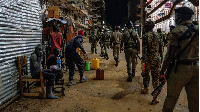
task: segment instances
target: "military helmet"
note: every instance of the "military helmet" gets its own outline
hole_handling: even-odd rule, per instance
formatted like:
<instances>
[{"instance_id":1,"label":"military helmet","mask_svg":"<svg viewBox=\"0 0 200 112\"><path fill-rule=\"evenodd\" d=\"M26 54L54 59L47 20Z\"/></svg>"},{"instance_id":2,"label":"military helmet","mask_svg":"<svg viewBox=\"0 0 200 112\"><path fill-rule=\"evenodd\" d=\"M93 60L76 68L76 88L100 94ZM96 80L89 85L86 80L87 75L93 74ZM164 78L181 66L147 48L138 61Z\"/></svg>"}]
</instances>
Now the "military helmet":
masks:
<instances>
[{"instance_id":1,"label":"military helmet","mask_svg":"<svg viewBox=\"0 0 200 112\"><path fill-rule=\"evenodd\" d=\"M193 10L187 7L181 7L176 9L175 10L175 23L178 24L182 22L183 21L190 20L193 14L194 14Z\"/></svg>"},{"instance_id":2,"label":"military helmet","mask_svg":"<svg viewBox=\"0 0 200 112\"><path fill-rule=\"evenodd\" d=\"M178 13L188 15L193 15L194 14L193 10L187 7L181 7L176 9L175 8L175 13Z\"/></svg>"},{"instance_id":3,"label":"military helmet","mask_svg":"<svg viewBox=\"0 0 200 112\"><path fill-rule=\"evenodd\" d=\"M152 21L147 21L145 25L146 26L150 26L154 27L155 25L156 24Z\"/></svg>"},{"instance_id":4,"label":"military helmet","mask_svg":"<svg viewBox=\"0 0 200 112\"><path fill-rule=\"evenodd\" d=\"M119 30L120 28L120 26L115 26L115 30Z\"/></svg>"},{"instance_id":5,"label":"military helmet","mask_svg":"<svg viewBox=\"0 0 200 112\"><path fill-rule=\"evenodd\" d=\"M151 31L154 27L155 25L153 21L148 21L145 23L144 30L145 28L145 32Z\"/></svg>"},{"instance_id":6,"label":"military helmet","mask_svg":"<svg viewBox=\"0 0 200 112\"><path fill-rule=\"evenodd\" d=\"M157 31L159 33L161 33L161 28L158 28Z\"/></svg>"},{"instance_id":7,"label":"military helmet","mask_svg":"<svg viewBox=\"0 0 200 112\"><path fill-rule=\"evenodd\" d=\"M130 21L129 20L126 24L127 27L131 26L132 27L133 27L133 23Z\"/></svg>"}]
</instances>

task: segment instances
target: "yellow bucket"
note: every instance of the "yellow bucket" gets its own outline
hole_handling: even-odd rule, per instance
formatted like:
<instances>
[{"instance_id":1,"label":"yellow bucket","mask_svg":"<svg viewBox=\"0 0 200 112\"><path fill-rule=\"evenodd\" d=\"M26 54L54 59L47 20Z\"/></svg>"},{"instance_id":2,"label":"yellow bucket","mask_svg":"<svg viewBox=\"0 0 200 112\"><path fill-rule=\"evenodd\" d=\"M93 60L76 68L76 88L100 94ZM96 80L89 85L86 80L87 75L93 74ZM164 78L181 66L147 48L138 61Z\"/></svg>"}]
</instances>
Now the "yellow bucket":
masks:
<instances>
[{"instance_id":1,"label":"yellow bucket","mask_svg":"<svg viewBox=\"0 0 200 112\"><path fill-rule=\"evenodd\" d=\"M93 58L92 61L92 69L95 69L100 68L99 65L99 59L95 58Z\"/></svg>"}]
</instances>

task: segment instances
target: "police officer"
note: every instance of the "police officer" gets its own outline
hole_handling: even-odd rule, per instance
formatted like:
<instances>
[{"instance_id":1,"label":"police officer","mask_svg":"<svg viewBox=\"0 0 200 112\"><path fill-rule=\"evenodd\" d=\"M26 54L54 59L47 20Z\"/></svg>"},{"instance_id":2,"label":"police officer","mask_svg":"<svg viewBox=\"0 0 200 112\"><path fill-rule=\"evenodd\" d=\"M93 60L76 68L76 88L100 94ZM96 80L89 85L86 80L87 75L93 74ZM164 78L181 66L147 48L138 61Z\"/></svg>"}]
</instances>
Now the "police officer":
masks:
<instances>
[{"instance_id":1,"label":"police officer","mask_svg":"<svg viewBox=\"0 0 200 112\"><path fill-rule=\"evenodd\" d=\"M144 87L141 92L144 94L148 94L148 90L150 79L149 73L151 70L152 82L153 88L155 88L160 84L159 80L160 60L160 56L162 49L161 45L160 36L158 35L154 32L153 33L154 23L153 21L147 21L144 27L145 28L144 31L145 32L143 36L142 37L142 65L145 64L145 71L142 71L143 83ZM161 91L157 91L153 96L154 99L160 92ZM152 103L159 103L158 99L157 99Z\"/></svg>"},{"instance_id":2,"label":"police officer","mask_svg":"<svg viewBox=\"0 0 200 112\"><path fill-rule=\"evenodd\" d=\"M136 62L136 56L138 51L139 54L140 48L140 42L138 36L138 35L133 29L133 23L131 21L127 22L127 25L126 25L128 29L125 31L124 31L122 39L121 49L123 50L124 47L126 61L127 63L127 70L128 76L127 80L128 82L132 82L132 79L135 75Z\"/></svg>"},{"instance_id":3,"label":"police officer","mask_svg":"<svg viewBox=\"0 0 200 112\"><path fill-rule=\"evenodd\" d=\"M180 53L180 57L175 61L176 63L167 81L167 97L166 97L162 111L165 112L172 112L176 104L180 94L184 86L186 91L188 100L188 107L190 112L198 112L199 110L199 43L198 26L193 26L191 19L191 18L194 13L190 8L186 7L181 7L177 9L175 9L175 23L177 24L176 28L173 29L169 38L170 38L170 42L168 48L163 64L160 74L161 74L160 79L166 81L166 77L164 73L175 56ZM189 28L191 33L184 34ZM186 39L182 39L183 36L184 38ZM185 37L189 37L190 38L186 38ZM188 47L186 47L187 45L188 43ZM191 39L194 38L193 40ZM189 41L192 40L191 42ZM184 51L182 50L185 49Z\"/></svg>"},{"instance_id":4,"label":"police officer","mask_svg":"<svg viewBox=\"0 0 200 112\"><path fill-rule=\"evenodd\" d=\"M106 27L104 30L103 38L102 36L103 41L102 39L103 43L103 47L105 52L104 57L104 59L105 57L107 61L109 59L107 51L109 49L110 41L110 37L109 32L108 34Z\"/></svg>"},{"instance_id":5,"label":"police officer","mask_svg":"<svg viewBox=\"0 0 200 112\"><path fill-rule=\"evenodd\" d=\"M103 57L104 55L104 53L103 46L104 48L103 43L103 36L104 32L103 34L101 27L99 30L99 33L98 38L101 50L101 52L100 56Z\"/></svg>"},{"instance_id":6,"label":"police officer","mask_svg":"<svg viewBox=\"0 0 200 112\"><path fill-rule=\"evenodd\" d=\"M81 83L86 81L87 79L87 77L83 77L84 68L83 61L79 54L77 53L76 49L79 47L84 54L86 54L86 52L82 46L83 39L84 33L81 29L79 32L78 30L78 36L75 37L70 40L66 47L65 53L66 59L66 63L69 69L69 83L66 85L71 86L75 84L72 80L73 80L73 79L75 68L75 63L78 68L80 77L80 81Z\"/></svg>"},{"instance_id":7,"label":"police officer","mask_svg":"<svg viewBox=\"0 0 200 112\"><path fill-rule=\"evenodd\" d=\"M117 67L118 66L119 58L120 46L122 37L122 33L119 32L120 26L115 26L115 33L114 31L111 37L111 40L110 45L113 49L113 55L114 59L116 62L115 66Z\"/></svg>"},{"instance_id":8,"label":"police officer","mask_svg":"<svg viewBox=\"0 0 200 112\"><path fill-rule=\"evenodd\" d=\"M92 32L90 38L89 36L89 41L91 45L91 52L93 55L94 51L95 50L96 55L97 53L97 41L98 43L97 35L94 35L94 32Z\"/></svg>"}]
</instances>

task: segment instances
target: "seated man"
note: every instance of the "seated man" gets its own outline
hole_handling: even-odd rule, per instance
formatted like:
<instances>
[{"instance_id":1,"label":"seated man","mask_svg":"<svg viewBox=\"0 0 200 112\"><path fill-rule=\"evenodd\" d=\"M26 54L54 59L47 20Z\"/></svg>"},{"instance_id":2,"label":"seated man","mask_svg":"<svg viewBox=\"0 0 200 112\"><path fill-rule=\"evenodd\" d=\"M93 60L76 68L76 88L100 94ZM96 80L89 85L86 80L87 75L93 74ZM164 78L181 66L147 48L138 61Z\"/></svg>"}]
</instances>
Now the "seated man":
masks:
<instances>
[{"instance_id":1,"label":"seated man","mask_svg":"<svg viewBox=\"0 0 200 112\"><path fill-rule=\"evenodd\" d=\"M31 54L30 59L30 71L33 79L34 78L39 79L40 77L40 69L42 68L41 64L43 52L42 50L42 46L43 45L39 44L35 47L35 51ZM42 70L44 80L45 79L47 79L46 90L46 98L55 99L57 99L57 96L54 96L52 92L52 87L54 86L55 80L56 75L52 73L51 73L49 69L45 70Z\"/></svg>"},{"instance_id":2,"label":"seated man","mask_svg":"<svg viewBox=\"0 0 200 112\"><path fill-rule=\"evenodd\" d=\"M47 59L47 68L50 69L50 66L55 65L57 65L57 57L59 54L60 50L58 48L54 48L52 53Z\"/></svg>"},{"instance_id":3,"label":"seated man","mask_svg":"<svg viewBox=\"0 0 200 112\"><path fill-rule=\"evenodd\" d=\"M57 56L59 55L60 51L58 48L54 48L52 53L47 59L47 68L51 70L53 74L54 73L57 74L56 78L55 82L56 80L56 84L60 83L58 82L59 80L59 78L60 80L62 76L61 73L62 75L62 70L57 71L54 69L57 69ZM51 67L52 66L54 67Z\"/></svg>"}]
</instances>

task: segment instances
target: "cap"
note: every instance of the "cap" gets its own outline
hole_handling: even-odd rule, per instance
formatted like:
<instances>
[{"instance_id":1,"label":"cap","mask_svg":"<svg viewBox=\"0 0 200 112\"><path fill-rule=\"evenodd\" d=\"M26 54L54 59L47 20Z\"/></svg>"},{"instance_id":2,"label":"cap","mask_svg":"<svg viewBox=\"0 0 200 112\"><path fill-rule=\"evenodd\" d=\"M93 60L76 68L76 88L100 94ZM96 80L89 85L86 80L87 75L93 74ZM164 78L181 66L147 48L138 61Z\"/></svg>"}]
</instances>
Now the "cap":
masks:
<instances>
[{"instance_id":1,"label":"cap","mask_svg":"<svg viewBox=\"0 0 200 112\"><path fill-rule=\"evenodd\" d=\"M130 20L129 22L127 22L126 26L128 27L129 26L133 26L133 24Z\"/></svg>"},{"instance_id":2,"label":"cap","mask_svg":"<svg viewBox=\"0 0 200 112\"><path fill-rule=\"evenodd\" d=\"M193 10L188 7L181 7L176 9L175 8L175 13L179 13L187 15L193 15L194 14Z\"/></svg>"},{"instance_id":3,"label":"cap","mask_svg":"<svg viewBox=\"0 0 200 112\"><path fill-rule=\"evenodd\" d=\"M79 30L78 33L78 35L82 35L84 38L84 31L83 30Z\"/></svg>"}]
</instances>

